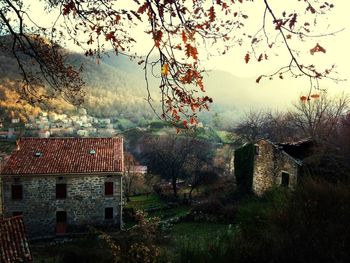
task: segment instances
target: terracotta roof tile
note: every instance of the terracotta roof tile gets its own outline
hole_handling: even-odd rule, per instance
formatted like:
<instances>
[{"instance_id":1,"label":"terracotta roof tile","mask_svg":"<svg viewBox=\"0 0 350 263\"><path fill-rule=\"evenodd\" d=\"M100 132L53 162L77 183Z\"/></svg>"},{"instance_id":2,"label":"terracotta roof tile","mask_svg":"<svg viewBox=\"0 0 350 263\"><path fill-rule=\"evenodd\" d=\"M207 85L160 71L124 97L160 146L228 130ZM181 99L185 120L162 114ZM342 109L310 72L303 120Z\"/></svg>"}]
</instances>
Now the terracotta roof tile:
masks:
<instances>
[{"instance_id":1,"label":"terracotta roof tile","mask_svg":"<svg viewBox=\"0 0 350 263\"><path fill-rule=\"evenodd\" d=\"M4 219L0 218L0 263L24 262L31 261L32 257L28 241L26 234L22 216L17 216L13 217Z\"/></svg>"},{"instance_id":2,"label":"terracotta roof tile","mask_svg":"<svg viewBox=\"0 0 350 263\"><path fill-rule=\"evenodd\" d=\"M17 149L13 153L2 169L1 174L6 175L50 174L71 173L109 172L123 172L123 138L112 137L114 138L23 138L18 141ZM94 150L94 154L89 152Z\"/></svg>"}]
</instances>

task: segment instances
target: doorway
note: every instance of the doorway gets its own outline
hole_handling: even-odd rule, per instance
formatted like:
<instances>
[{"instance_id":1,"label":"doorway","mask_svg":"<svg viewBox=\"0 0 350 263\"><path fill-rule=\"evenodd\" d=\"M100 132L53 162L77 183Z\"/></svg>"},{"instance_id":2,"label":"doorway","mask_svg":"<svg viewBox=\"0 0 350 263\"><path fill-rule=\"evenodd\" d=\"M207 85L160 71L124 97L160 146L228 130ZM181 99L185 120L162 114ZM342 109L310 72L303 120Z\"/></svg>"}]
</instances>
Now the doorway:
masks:
<instances>
[{"instance_id":1,"label":"doorway","mask_svg":"<svg viewBox=\"0 0 350 263\"><path fill-rule=\"evenodd\" d=\"M64 235L66 233L67 229L67 212L65 211L57 211L56 214L56 235Z\"/></svg>"}]
</instances>

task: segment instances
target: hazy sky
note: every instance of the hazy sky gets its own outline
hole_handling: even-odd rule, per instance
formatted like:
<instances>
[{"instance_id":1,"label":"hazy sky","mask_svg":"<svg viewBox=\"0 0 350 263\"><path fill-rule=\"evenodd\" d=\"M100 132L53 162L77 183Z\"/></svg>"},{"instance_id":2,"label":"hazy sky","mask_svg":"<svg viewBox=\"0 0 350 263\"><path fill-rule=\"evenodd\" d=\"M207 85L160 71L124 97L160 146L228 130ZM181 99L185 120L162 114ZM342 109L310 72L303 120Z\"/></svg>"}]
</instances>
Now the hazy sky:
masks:
<instances>
[{"instance_id":1,"label":"hazy sky","mask_svg":"<svg viewBox=\"0 0 350 263\"><path fill-rule=\"evenodd\" d=\"M313 38L301 43L295 40L291 42L291 46L301 52L302 58L301 63L319 65L324 69L333 64L337 64L338 78L349 80L336 84L332 81L325 80L320 83L322 88L329 88L331 92L343 89L349 90L350 70L350 53L348 48L350 39L350 20L347 15L350 9L350 1L342 0L332 0L335 7L326 20L322 20L318 25L319 31L315 32L321 34L334 32L344 28L344 30L333 36L318 38ZM288 64L288 58L287 49L279 48L273 50L276 55L270 55L269 60L264 62L259 62L252 61L247 64L244 61L244 55L249 49L249 44L241 47L233 47L226 55L207 58L202 55L202 62L207 68L227 71L236 76L243 77L257 77L262 74L267 74L274 71L280 67ZM264 8L263 1L257 1L241 5L249 16L245 29L247 34L253 34L262 26L262 17ZM308 88L309 80L306 78L302 79L285 79L283 82L283 88L287 93L298 94L303 91L304 87ZM43 25L49 25L56 13L51 13L50 16L43 15L42 6L39 0L30 0L31 10L34 14L34 19ZM135 45L135 50L141 53L145 53L153 43L150 39L144 36L143 27L140 27L133 33L138 41ZM297 2L296 0L270 0L269 3L278 15L284 10L292 11ZM314 47L318 43L326 49L326 54L320 53L316 53L313 57L310 53L310 49ZM73 49L79 51L77 47L68 43L68 47ZM272 81L271 86L281 85L281 83ZM134 1L128 0L124 2L123 0L123 5Z\"/></svg>"}]
</instances>

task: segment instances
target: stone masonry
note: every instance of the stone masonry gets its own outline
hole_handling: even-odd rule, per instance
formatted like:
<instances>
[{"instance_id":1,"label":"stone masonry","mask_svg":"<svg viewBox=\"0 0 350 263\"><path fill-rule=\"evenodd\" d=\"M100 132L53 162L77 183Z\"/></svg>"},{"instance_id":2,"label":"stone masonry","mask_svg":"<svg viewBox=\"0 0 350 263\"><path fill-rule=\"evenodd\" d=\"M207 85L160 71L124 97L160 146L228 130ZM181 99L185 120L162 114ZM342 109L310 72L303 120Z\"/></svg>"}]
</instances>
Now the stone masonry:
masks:
<instances>
[{"instance_id":1,"label":"stone masonry","mask_svg":"<svg viewBox=\"0 0 350 263\"><path fill-rule=\"evenodd\" d=\"M285 152L272 143L266 140L259 140L255 145L256 149L256 153L254 161L254 167L252 189L257 195L261 195L267 190L274 186L278 186L282 185L282 175L283 173L288 175L288 183L287 187L292 188L296 187L297 181L298 171L300 163Z\"/></svg>"},{"instance_id":2,"label":"stone masonry","mask_svg":"<svg viewBox=\"0 0 350 263\"><path fill-rule=\"evenodd\" d=\"M14 177L15 176L3 176L4 206L5 216L11 216L15 213L22 213L27 230L30 237L46 237L55 235L56 219L56 211L66 211L68 232L78 231L88 225L99 226L116 225L120 224L121 206L121 175L101 174L85 175L77 174L75 175L61 175L57 176L51 175L41 176L30 175ZM11 193L12 185L22 185L23 192L23 196L21 200L12 200ZM60 199L56 199L56 183L66 183L66 198ZM113 182L113 195L109 196L105 196L105 182ZM105 219L105 208L113 208L113 219Z\"/></svg>"},{"instance_id":3,"label":"stone masonry","mask_svg":"<svg viewBox=\"0 0 350 263\"><path fill-rule=\"evenodd\" d=\"M100 226L104 227L122 225L121 217L122 213L122 175L124 171L123 139L118 137L102 138L27 138L20 139L10 157L1 170L4 215L8 217L16 215L23 215L25 225L30 237L48 237L70 233L85 231L88 226Z\"/></svg>"}]
</instances>

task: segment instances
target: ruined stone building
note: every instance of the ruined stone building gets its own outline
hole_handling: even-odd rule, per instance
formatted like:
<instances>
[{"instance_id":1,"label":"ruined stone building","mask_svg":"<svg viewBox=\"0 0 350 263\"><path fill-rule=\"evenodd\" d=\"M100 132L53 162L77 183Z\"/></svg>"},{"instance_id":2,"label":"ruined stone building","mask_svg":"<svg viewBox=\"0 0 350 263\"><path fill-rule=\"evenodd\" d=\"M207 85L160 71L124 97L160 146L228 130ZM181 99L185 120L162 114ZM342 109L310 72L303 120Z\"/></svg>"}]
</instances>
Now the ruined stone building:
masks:
<instances>
[{"instance_id":1,"label":"ruined stone building","mask_svg":"<svg viewBox=\"0 0 350 263\"><path fill-rule=\"evenodd\" d=\"M309 149L311 141L304 141L296 143L287 143L275 144L268 140L261 139L255 143L247 144L235 151L235 173L237 184L247 191L251 191L258 195L262 195L267 190L275 186L281 186L291 188L293 189L296 185L301 172L303 153Z\"/></svg>"},{"instance_id":2,"label":"ruined stone building","mask_svg":"<svg viewBox=\"0 0 350 263\"><path fill-rule=\"evenodd\" d=\"M103 226L112 226L120 225L122 216L122 175L124 167L123 160L123 140L119 138L23 138L19 140L16 148L1 171L3 191L3 208L5 216L22 215L30 237L41 237L70 232L83 231L88 225Z\"/></svg>"}]
</instances>

